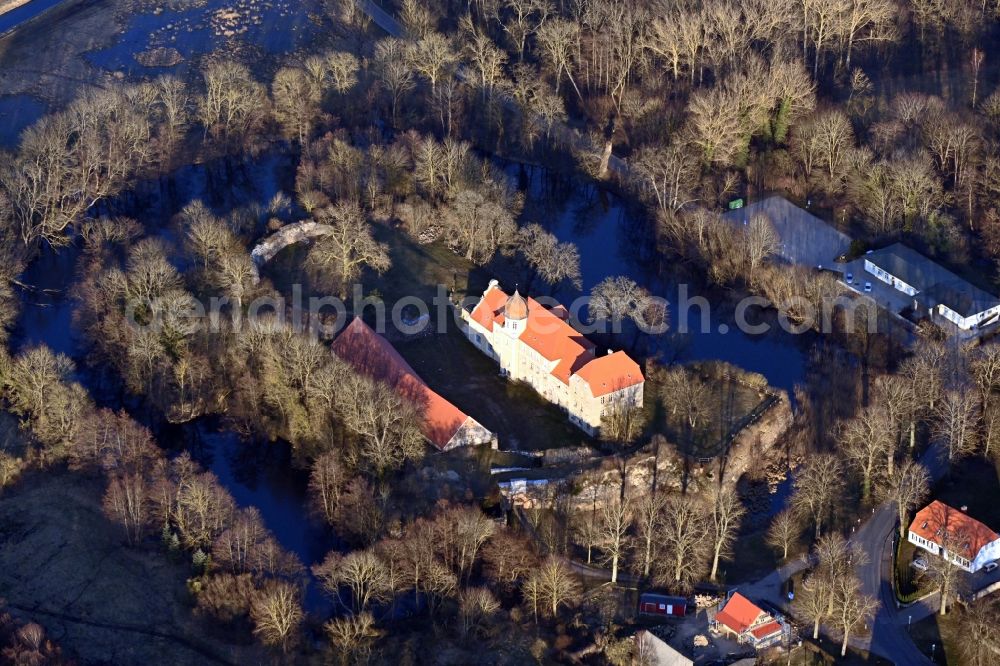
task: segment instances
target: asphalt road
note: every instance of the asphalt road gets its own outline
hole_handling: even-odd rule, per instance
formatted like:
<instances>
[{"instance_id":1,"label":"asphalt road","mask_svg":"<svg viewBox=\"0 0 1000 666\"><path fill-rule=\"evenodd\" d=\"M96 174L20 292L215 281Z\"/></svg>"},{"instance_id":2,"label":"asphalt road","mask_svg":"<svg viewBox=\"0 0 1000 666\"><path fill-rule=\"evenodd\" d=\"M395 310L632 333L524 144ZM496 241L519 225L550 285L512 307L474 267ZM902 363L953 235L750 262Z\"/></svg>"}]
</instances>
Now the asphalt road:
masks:
<instances>
[{"instance_id":1,"label":"asphalt road","mask_svg":"<svg viewBox=\"0 0 1000 666\"><path fill-rule=\"evenodd\" d=\"M899 664L932 664L930 660L920 652L910 638L907 626L911 620L916 622L938 612L940 601L937 595L933 595L922 601L903 609L897 609L895 594L891 585L892 573L893 537L897 532L898 520L896 508L890 502L876 509L873 515L851 538L851 542L868 555L867 562L859 566L856 571L862 583L864 593L879 599L880 605L875 617L870 636L850 641L854 647L862 648ZM921 462L928 470L933 481L940 479L947 470L943 455L938 445L933 445L922 455Z\"/></svg>"}]
</instances>

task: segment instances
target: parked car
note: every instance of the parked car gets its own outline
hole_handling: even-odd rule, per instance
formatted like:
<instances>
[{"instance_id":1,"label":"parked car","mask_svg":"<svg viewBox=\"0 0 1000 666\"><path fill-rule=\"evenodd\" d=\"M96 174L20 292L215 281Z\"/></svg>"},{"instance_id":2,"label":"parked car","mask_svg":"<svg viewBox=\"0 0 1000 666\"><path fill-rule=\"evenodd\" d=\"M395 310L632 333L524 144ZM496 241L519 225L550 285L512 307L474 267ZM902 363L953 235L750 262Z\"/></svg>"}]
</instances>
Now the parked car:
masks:
<instances>
[{"instance_id":1,"label":"parked car","mask_svg":"<svg viewBox=\"0 0 1000 666\"><path fill-rule=\"evenodd\" d=\"M854 277L852 272L848 272L847 274L846 272L846 281L848 285L853 284Z\"/></svg>"},{"instance_id":2,"label":"parked car","mask_svg":"<svg viewBox=\"0 0 1000 666\"><path fill-rule=\"evenodd\" d=\"M865 292L869 292L869 294L872 290L872 284L869 282L865 282L864 289Z\"/></svg>"},{"instance_id":3,"label":"parked car","mask_svg":"<svg viewBox=\"0 0 1000 666\"><path fill-rule=\"evenodd\" d=\"M1000 565L997 561L992 561L985 564L983 568L986 573L990 573L996 570Z\"/></svg>"},{"instance_id":4,"label":"parked car","mask_svg":"<svg viewBox=\"0 0 1000 666\"><path fill-rule=\"evenodd\" d=\"M911 565L914 569L921 571L928 571L928 564L925 558L919 557L914 559Z\"/></svg>"}]
</instances>

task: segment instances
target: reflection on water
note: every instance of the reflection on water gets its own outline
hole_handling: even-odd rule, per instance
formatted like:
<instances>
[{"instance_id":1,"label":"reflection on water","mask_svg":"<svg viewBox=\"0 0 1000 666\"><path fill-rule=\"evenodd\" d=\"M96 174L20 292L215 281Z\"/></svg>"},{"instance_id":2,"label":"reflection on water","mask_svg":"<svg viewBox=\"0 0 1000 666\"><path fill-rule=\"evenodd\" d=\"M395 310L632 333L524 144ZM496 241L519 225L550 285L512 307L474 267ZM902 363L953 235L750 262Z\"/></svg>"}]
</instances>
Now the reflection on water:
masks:
<instances>
[{"instance_id":1,"label":"reflection on water","mask_svg":"<svg viewBox=\"0 0 1000 666\"><path fill-rule=\"evenodd\" d=\"M219 430L217 419L207 418L185 426L185 440L193 458L215 474L241 507L254 506L258 508L265 524L283 547L294 553L307 568L321 561L327 552L338 545L336 539L322 523L309 517L306 489L308 478L307 472L293 468L290 448L285 442L246 442L233 432ZM311 584L307 590L306 606L312 610L324 607L327 602L310 575Z\"/></svg>"},{"instance_id":2,"label":"reflection on water","mask_svg":"<svg viewBox=\"0 0 1000 666\"><path fill-rule=\"evenodd\" d=\"M36 121L46 110L46 104L32 97L25 95L0 96L0 148L13 149L18 145L21 132L27 127Z\"/></svg>"},{"instance_id":3,"label":"reflection on water","mask_svg":"<svg viewBox=\"0 0 1000 666\"><path fill-rule=\"evenodd\" d=\"M72 327L74 303L68 291L73 281L74 266L79 253L73 246L54 251L47 244L20 278L23 285L21 311L12 341L15 350L42 344L57 352L74 357L77 350L77 340Z\"/></svg>"},{"instance_id":4,"label":"reflection on water","mask_svg":"<svg viewBox=\"0 0 1000 666\"><path fill-rule=\"evenodd\" d=\"M561 240L574 243L579 251L583 293L587 293L605 277L626 275L670 303L670 332L660 340L664 358L682 361L720 360L765 376L771 385L791 392L795 384L804 380L806 365L806 350L799 339L780 330L769 335L757 336L741 333L737 327L731 308L722 307L712 300L708 330L701 329L701 310L697 307L682 309L677 307L680 286L674 280L660 276L655 268L654 241L641 222L631 215L622 201L610 195L599 194L592 188L581 188L566 193L558 210L547 210L538 202L546 185L536 169L526 168L520 181L536 201L529 201L526 211L527 221L548 220L546 227ZM688 298L696 297L699 291L693 284L688 287ZM687 333L679 333L682 315L685 319ZM546 197L551 198L553 193L545 190ZM562 294L573 298L577 294Z\"/></svg>"}]
</instances>

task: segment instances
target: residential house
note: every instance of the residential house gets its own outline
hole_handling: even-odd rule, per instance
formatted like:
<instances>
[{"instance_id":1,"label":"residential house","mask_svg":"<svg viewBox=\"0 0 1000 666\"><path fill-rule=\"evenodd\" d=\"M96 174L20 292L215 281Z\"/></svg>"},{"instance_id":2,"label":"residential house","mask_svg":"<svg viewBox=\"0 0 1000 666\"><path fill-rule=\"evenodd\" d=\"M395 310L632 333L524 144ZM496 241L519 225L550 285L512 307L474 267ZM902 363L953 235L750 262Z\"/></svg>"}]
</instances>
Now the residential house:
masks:
<instances>
[{"instance_id":1,"label":"residential house","mask_svg":"<svg viewBox=\"0 0 1000 666\"><path fill-rule=\"evenodd\" d=\"M355 318L332 343L332 352L351 365L360 373L390 385L401 395L415 404L422 415L421 429L428 442L438 450L445 451L461 446L489 444L496 448L496 436L474 419L467 415L446 399L430 389L411 367L385 338L374 331L359 318Z\"/></svg>"},{"instance_id":2,"label":"residential house","mask_svg":"<svg viewBox=\"0 0 1000 666\"><path fill-rule=\"evenodd\" d=\"M739 592L734 592L718 611L711 625L712 629L719 633L760 650L782 642L786 630L781 620L762 610Z\"/></svg>"},{"instance_id":3,"label":"residential house","mask_svg":"<svg viewBox=\"0 0 1000 666\"><path fill-rule=\"evenodd\" d=\"M461 312L467 338L482 352L499 363L501 375L530 384L540 395L564 410L572 423L592 435L599 433L604 418L614 409L642 408L644 377L639 365L623 351L597 352L594 344L570 325L568 312L560 305L548 308L531 298L523 298L516 289L512 296L507 294L492 279L476 305Z\"/></svg>"},{"instance_id":4,"label":"residential house","mask_svg":"<svg viewBox=\"0 0 1000 666\"><path fill-rule=\"evenodd\" d=\"M936 499L917 513L909 528L908 541L938 557L942 557L969 572L977 571L989 562L1000 559L1000 536L986 525L970 516L963 510L956 509Z\"/></svg>"},{"instance_id":5,"label":"residential house","mask_svg":"<svg viewBox=\"0 0 1000 666\"><path fill-rule=\"evenodd\" d=\"M919 313L942 317L965 331L992 323L1000 313L1000 299L989 293L974 286L923 255L904 245L898 243L867 253L864 258L864 266L866 271L897 290L913 298L913 310Z\"/></svg>"}]
</instances>

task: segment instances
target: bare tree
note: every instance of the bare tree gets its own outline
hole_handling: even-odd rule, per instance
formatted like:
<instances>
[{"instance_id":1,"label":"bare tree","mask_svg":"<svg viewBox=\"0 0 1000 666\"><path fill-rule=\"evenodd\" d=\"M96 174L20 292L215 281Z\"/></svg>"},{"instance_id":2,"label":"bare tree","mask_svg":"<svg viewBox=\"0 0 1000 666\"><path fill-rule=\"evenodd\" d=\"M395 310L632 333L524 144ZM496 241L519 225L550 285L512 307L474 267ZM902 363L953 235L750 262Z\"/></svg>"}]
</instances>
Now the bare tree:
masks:
<instances>
[{"instance_id":1,"label":"bare tree","mask_svg":"<svg viewBox=\"0 0 1000 666\"><path fill-rule=\"evenodd\" d=\"M611 583L617 583L620 558L622 558L628 547L627 533L632 519L632 502L627 498L615 498L615 501L607 501L601 509L601 537L600 544L605 556L605 561L611 565Z\"/></svg>"},{"instance_id":2,"label":"bare tree","mask_svg":"<svg viewBox=\"0 0 1000 666\"><path fill-rule=\"evenodd\" d=\"M896 474L886 480L880 489L879 497L884 501L892 501L897 507L899 522L900 539L905 539L908 531L909 523L909 512L924 502L930 490L930 477L926 469L921 464L907 458L900 466Z\"/></svg>"},{"instance_id":3,"label":"bare tree","mask_svg":"<svg viewBox=\"0 0 1000 666\"><path fill-rule=\"evenodd\" d=\"M688 106L689 116L689 128L692 144L700 149L703 163L726 167L736 158L743 133L743 125L739 116L738 105L734 103L731 94L718 87L708 90L700 90L691 95Z\"/></svg>"},{"instance_id":4,"label":"bare tree","mask_svg":"<svg viewBox=\"0 0 1000 666\"><path fill-rule=\"evenodd\" d=\"M324 625L324 630L331 643L339 652L343 666L354 663L364 663L371 651L372 644L379 637L380 633L376 627L374 618L369 611L356 614L343 616L332 619Z\"/></svg>"},{"instance_id":5,"label":"bare tree","mask_svg":"<svg viewBox=\"0 0 1000 666\"><path fill-rule=\"evenodd\" d=\"M208 63L203 71L206 90L205 96L199 100L198 115L206 133L210 133L220 140L234 144L249 138L265 118L268 110L266 88L256 81L247 67L231 60L213 60Z\"/></svg>"},{"instance_id":6,"label":"bare tree","mask_svg":"<svg viewBox=\"0 0 1000 666\"><path fill-rule=\"evenodd\" d=\"M648 291L626 275L606 278L592 288L588 305L588 314L594 321L603 321L610 324L612 333L620 333L623 321L632 321L636 328L636 335L640 332L664 332L667 320L666 304L660 299L654 298Z\"/></svg>"},{"instance_id":7,"label":"bare tree","mask_svg":"<svg viewBox=\"0 0 1000 666\"><path fill-rule=\"evenodd\" d=\"M795 544L802 532L802 524L792 509L784 509L773 518L767 533L767 543L782 550L782 560L787 559L790 547Z\"/></svg>"},{"instance_id":8,"label":"bare tree","mask_svg":"<svg viewBox=\"0 0 1000 666\"><path fill-rule=\"evenodd\" d=\"M637 503L633 518L638 536L637 541L641 555L642 569L643 576L647 578L650 574L652 565L658 553L660 545L658 539L660 526L667 503L667 496L663 493L654 490L643 495Z\"/></svg>"},{"instance_id":9,"label":"bare tree","mask_svg":"<svg viewBox=\"0 0 1000 666\"><path fill-rule=\"evenodd\" d=\"M150 521L150 503L147 494L147 484L141 473L127 472L111 476L104 497L104 509L106 514L124 528L129 545L136 545L141 542Z\"/></svg>"},{"instance_id":10,"label":"bare tree","mask_svg":"<svg viewBox=\"0 0 1000 666\"><path fill-rule=\"evenodd\" d=\"M895 473L895 457L900 445L903 432L914 430L917 407L915 389L906 378L897 374L877 376L872 383L872 403L885 411L892 433L892 443L886 453L887 476L892 477Z\"/></svg>"},{"instance_id":11,"label":"bare tree","mask_svg":"<svg viewBox=\"0 0 1000 666\"><path fill-rule=\"evenodd\" d=\"M360 455L372 468L379 476L422 454L424 438L419 426L420 420L419 408L401 397L393 388L382 382L375 381L359 375L347 377L338 399L338 411L346 427L361 438Z\"/></svg>"},{"instance_id":12,"label":"bare tree","mask_svg":"<svg viewBox=\"0 0 1000 666\"><path fill-rule=\"evenodd\" d=\"M519 60L523 59L528 41L545 22L552 10L548 0L503 0L503 6L506 10L507 16L506 20L500 21L500 25L513 42Z\"/></svg>"},{"instance_id":13,"label":"bare tree","mask_svg":"<svg viewBox=\"0 0 1000 666\"><path fill-rule=\"evenodd\" d=\"M995 662L997 652L1000 648L1000 637L997 632L998 622L1000 618L996 601L987 597L966 605L962 617L962 623L963 635L967 638L959 643L959 652L970 666L988 666Z\"/></svg>"},{"instance_id":14,"label":"bare tree","mask_svg":"<svg viewBox=\"0 0 1000 666\"><path fill-rule=\"evenodd\" d=\"M388 269L391 263L387 247L375 241L372 235L371 229L360 206L352 202L343 202L318 212L315 221L329 226L329 232L320 239L310 253L309 260L319 267L337 270L342 296L346 295L348 286L358 278L362 269L368 267L380 273Z\"/></svg>"},{"instance_id":15,"label":"bare tree","mask_svg":"<svg viewBox=\"0 0 1000 666\"><path fill-rule=\"evenodd\" d=\"M402 41L394 38L385 38L376 44L374 59L374 64L381 83L388 95L390 100L391 120L394 125L397 121L399 106L406 94L415 87L414 74L409 60L406 56L407 52L406 44Z\"/></svg>"},{"instance_id":16,"label":"bare tree","mask_svg":"<svg viewBox=\"0 0 1000 666\"><path fill-rule=\"evenodd\" d=\"M490 37L468 23L463 23L469 36L464 49L465 55L471 63L477 75L483 101L487 101L504 81L504 68L507 62L507 56L493 41Z\"/></svg>"},{"instance_id":17,"label":"bare tree","mask_svg":"<svg viewBox=\"0 0 1000 666\"><path fill-rule=\"evenodd\" d=\"M508 247L516 238L517 226L511 211L502 204L475 190L464 189L457 194L451 207L451 222L448 226L448 243L455 251L462 252L466 259L481 265L489 261L498 250Z\"/></svg>"},{"instance_id":18,"label":"bare tree","mask_svg":"<svg viewBox=\"0 0 1000 666\"><path fill-rule=\"evenodd\" d=\"M834 603L836 608L835 617L838 630L842 635L841 657L846 656L848 644L851 634L871 621L879 605L877 599L862 593L862 582L855 575L847 575L840 580L834 593L836 598Z\"/></svg>"},{"instance_id":19,"label":"bare tree","mask_svg":"<svg viewBox=\"0 0 1000 666\"><path fill-rule=\"evenodd\" d=\"M693 159L688 146L679 141L674 141L668 148L642 146L632 163L632 172L640 179L643 186L653 193L657 205L660 210L676 213L696 200L695 190L698 167L697 160Z\"/></svg>"},{"instance_id":20,"label":"bare tree","mask_svg":"<svg viewBox=\"0 0 1000 666\"><path fill-rule=\"evenodd\" d=\"M867 501L871 494L873 480L878 473L886 459L894 457L894 425L884 409L869 407L841 427L838 437L841 447L849 462L862 474L862 500Z\"/></svg>"},{"instance_id":21,"label":"bare tree","mask_svg":"<svg viewBox=\"0 0 1000 666\"><path fill-rule=\"evenodd\" d=\"M952 597L961 594L963 584L965 580L965 571L952 558L966 551L971 539L970 535L963 530L951 526L945 525L939 538L940 550L938 556L927 558L928 569L921 573L921 577L930 581L937 587L940 598L940 615L947 614L948 605Z\"/></svg>"},{"instance_id":22,"label":"bare tree","mask_svg":"<svg viewBox=\"0 0 1000 666\"><path fill-rule=\"evenodd\" d=\"M555 286L566 280L579 290L581 286L579 252L574 244L567 242L559 242L556 236L546 231L539 224L531 224L521 229L519 247L534 272L550 285Z\"/></svg>"},{"instance_id":23,"label":"bare tree","mask_svg":"<svg viewBox=\"0 0 1000 666\"><path fill-rule=\"evenodd\" d=\"M557 617L560 607L575 604L582 590L579 582L566 563L561 559L554 557L549 557L534 571L526 582L525 587L529 590L537 590L536 594L538 600L553 618Z\"/></svg>"},{"instance_id":24,"label":"bare tree","mask_svg":"<svg viewBox=\"0 0 1000 666\"><path fill-rule=\"evenodd\" d=\"M253 594L250 609L250 615L254 625L254 633L267 645L280 646L283 653L287 653L288 649L295 640L304 616L301 605L301 591L295 584L280 580L271 580Z\"/></svg>"},{"instance_id":25,"label":"bare tree","mask_svg":"<svg viewBox=\"0 0 1000 666\"><path fill-rule=\"evenodd\" d=\"M537 41L543 58L554 73L556 80L555 94L559 94L562 77L564 73L582 103L583 97L573 76L573 55L580 39L578 24L564 19L552 19L540 26L537 32Z\"/></svg>"},{"instance_id":26,"label":"bare tree","mask_svg":"<svg viewBox=\"0 0 1000 666\"><path fill-rule=\"evenodd\" d=\"M300 146L306 142L319 115L319 106L322 99L322 88L317 86L306 71L298 67L283 67L275 74L271 87L271 95L274 105L275 118L282 127L284 135L291 140L297 141Z\"/></svg>"},{"instance_id":27,"label":"bare tree","mask_svg":"<svg viewBox=\"0 0 1000 666\"><path fill-rule=\"evenodd\" d=\"M778 236L770 219L764 215L754 215L743 231L742 244L746 259L746 278L749 284L754 285L759 281L759 271L764 262L778 251L780 246Z\"/></svg>"},{"instance_id":28,"label":"bare tree","mask_svg":"<svg viewBox=\"0 0 1000 666\"><path fill-rule=\"evenodd\" d=\"M500 604L490 590L484 587L472 587L463 591L460 596L459 616L461 621L462 634L467 635L471 632L482 629L489 624L491 620L501 608Z\"/></svg>"},{"instance_id":29,"label":"bare tree","mask_svg":"<svg viewBox=\"0 0 1000 666\"><path fill-rule=\"evenodd\" d=\"M339 507L341 491L346 481L346 475L338 451L330 450L317 457L312 466L308 486L311 504L316 512L329 524L333 524Z\"/></svg>"},{"instance_id":30,"label":"bare tree","mask_svg":"<svg viewBox=\"0 0 1000 666\"><path fill-rule=\"evenodd\" d=\"M322 563L313 568L313 573L321 582L324 588L331 596L355 614L366 611L372 602L383 598L387 590L387 577L386 566L373 548L351 552L344 556L334 551L328 554ZM339 590L342 585L346 585L351 591L351 605L346 604L341 600Z\"/></svg>"},{"instance_id":31,"label":"bare tree","mask_svg":"<svg viewBox=\"0 0 1000 666\"><path fill-rule=\"evenodd\" d=\"M720 556L730 554L741 521L746 511L733 485L720 483L714 486L708 497L711 505L710 518L710 532L713 544L713 557L710 578L712 582L716 580Z\"/></svg>"},{"instance_id":32,"label":"bare tree","mask_svg":"<svg viewBox=\"0 0 1000 666\"><path fill-rule=\"evenodd\" d=\"M704 507L698 499L689 495L670 495L659 535L664 554L659 563L661 567L659 577L668 585L682 590L689 589L695 580L703 573L711 548L709 521Z\"/></svg>"},{"instance_id":33,"label":"bare tree","mask_svg":"<svg viewBox=\"0 0 1000 666\"><path fill-rule=\"evenodd\" d=\"M836 456L826 453L821 453L813 456L801 467L795 476L791 503L797 512L808 517L815 527L815 538L819 539L822 533L822 526L828 518L839 497L843 487L843 466Z\"/></svg>"},{"instance_id":34,"label":"bare tree","mask_svg":"<svg viewBox=\"0 0 1000 666\"><path fill-rule=\"evenodd\" d=\"M407 46L406 56L412 69L426 78L431 85L432 93L437 90L438 83L445 77L451 76L451 71L458 58L447 38L439 33L435 32L430 33Z\"/></svg>"},{"instance_id":35,"label":"bare tree","mask_svg":"<svg viewBox=\"0 0 1000 666\"><path fill-rule=\"evenodd\" d=\"M933 428L934 434L946 445L946 457L949 465L974 452L978 442L978 423L976 419L976 400L974 394L964 387L947 390L934 411L936 419Z\"/></svg>"}]
</instances>

